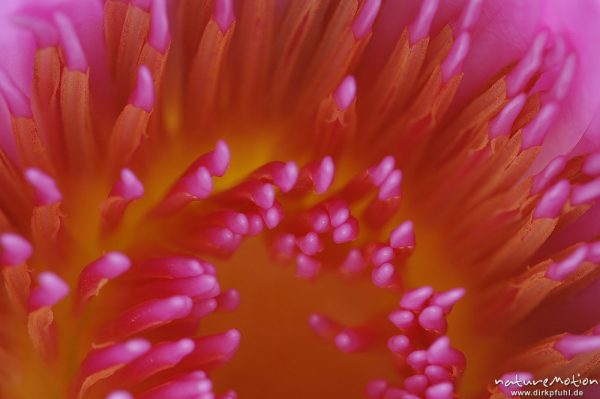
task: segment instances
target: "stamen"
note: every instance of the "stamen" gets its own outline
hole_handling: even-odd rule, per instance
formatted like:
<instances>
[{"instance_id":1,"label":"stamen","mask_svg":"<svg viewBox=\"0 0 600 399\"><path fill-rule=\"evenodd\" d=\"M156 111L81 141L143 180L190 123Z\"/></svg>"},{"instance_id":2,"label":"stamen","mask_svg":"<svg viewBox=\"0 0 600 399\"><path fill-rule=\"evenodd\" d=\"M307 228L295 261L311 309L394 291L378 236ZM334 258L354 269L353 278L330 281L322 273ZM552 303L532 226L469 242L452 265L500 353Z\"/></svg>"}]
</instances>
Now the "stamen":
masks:
<instances>
[{"instance_id":1,"label":"stamen","mask_svg":"<svg viewBox=\"0 0 600 399\"><path fill-rule=\"evenodd\" d=\"M543 106L538 114L533 121L523 128L522 139L522 151L532 147L541 145L545 137L545 136L559 111L559 107L557 103L551 103Z\"/></svg>"},{"instance_id":2,"label":"stamen","mask_svg":"<svg viewBox=\"0 0 600 399\"><path fill-rule=\"evenodd\" d=\"M338 227L347 221L351 215L350 214L350 210L347 203L341 198L334 197L326 202L324 205L325 208L329 217L328 220L332 227Z\"/></svg>"},{"instance_id":3,"label":"stamen","mask_svg":"<svg viewBox=\"0 0 600 399\"><path fill-rule=\"evenodd\" d=\"M470 0L463 10L460 18L459 29L463 31L469 30L475 23L478 19L481 11L481 6L484 0Z\"/></svg>"},{"instance_id":4,"label":"stamen","mask_svg":"<svg viewBox=\"0 0 600 399\"><path fill-rule=\"evenodd\" d=\"M333 94L333 98L338 108L342 111L348 109L355 99L356 95L357 86L355 78L351 75L347 75L343 80ZM368 6L366 2L364 7ZM377 1L381 0L374 0Z\"/></svg>"},{"instance_id":5,"label":"stamen","mask_svg":"<svg viewBox=\"0 0 600 399\"><path fill-rule=\"evenodd\" d=\"M547 218L552 219L559 216L569 196L571 190L569 180L561 180L546 191L537 205L533 214L533 219L540 219Z\"/></svg>"},{"instance_id":6,"label":"stamen","mask_svg":"<svg viewBox=\"0 0 600 399\"><path fill-rule=\"evenodd\" d=\"M539 174L535 175L532 181L531 194L536 194L542 191L547 188L548 184L563 171L567 163L567 159L563 156L559 156L551 161Z\"/></svg>"},{"instance_id":7,"label":"stamen","mask_svg":"<svg viewBox=\"0 0 600 399\"><path fill-rule=\"evenodd\" d=\"M420 311L424 306L426 302L430 299L433 294L433 288L429 286L425 286L415 289L404 294L400 301L400 306L403 308L415 311Z\"/></svg>"},{"instance_id":8,"label":"stamen","mask_svg":"<svg viewBox=\"0 0 600 399\"><path fill-rule=\"evenodd\" d=\"M91 263L82 270L79 277L78 290L78 300L82 306L86 302L93 296L97 296L102 287L109 281L121 275L130 268L131 263L128 257L121 253L117 252L110 252Z\"/></svg>"},{"instance_id":9,"label":"stamen","mask_svg":"<svg viewBox=\"0 0 600 399\"><path fill-rule=\"evenodd\" d=\"M272 244L272 248L274 255L275 259L280 262L285 262L289 261L294 257L295 253L296 239L293 234L280 234L282 235L277 235Z\"/></svg>"},{"instance_id":10,"label":"stamen","mask_svg":"<svg viewBox=\"0 0 600 399\"><path fill-rule=\"evenodd\" d=\"M356 40L360 40L364 38L371 30L371 28L378 14L381 4L381 0L366 0L361 8L358 13L358 15L352 24L351 28L353 33Z\"/></svg>"},{"instance_id":11,"label":"stamen","mask_svg":"<svg viewBox=\"0 0 600 399\"><path fill-rule=\"evenodd\" d=\"M111 393L105 398L108 399L133 399L133 396L129 393L126 391L120 390Z\"/></svg>"},{"instance_id":12,"label":"stamen","mask_svg":"<svg viewBox=\"0 0 600 399\"><path fill-rule=\"evenodd\" d=\"M57 27L59 33L61 46L63 50L67 68L72 71L77 71L85 73L89 67L86 57L80 42L79 37L72 23L68 17L61 13L54 13L54 21Z\"/></svg>"},{"instance_id":13,"label":"stamen","mask_svg":"<svg viewBox=\"0 0 600 399\"><path fill-rule=\"evenodd\" d=\"M219 287L217 279L213 276L209 275L201 275L195 277L172 279L168 279L152 281L140 286L139 291L136 292L136 296L140 298L155 298L158 291L165 296L175 296L179 295L188 296L197 299L206 299L214 297L219 294Z\"/></svg>"},{"instance_id":14,"label":"stamen","mask_svg":"<svg viewBox=\"0 0 600 399\"><path fill-rule=\"evenodd\" d=\"M441 68L442 70L442 75L444 82L448 82L453 76L457 75L462 67L462 64L470 48L471 38L470 34L467 32L462 32L455 41L448 55L442 64Z\"/></svg>"},{"instance_id":15,"label":"stamen","mask_svg":"<svg viewBox=\"0 0 600 399\"><path fill-rule=\"evenodd\" d=\"M111 191L111 196L117 196L122 198L127 201L133 201L139 199L143 196L144 192L144 186L131 170L127 168L123 168L120 173L120 179L116 182Z\"/></svg>"},{"instance_id":16,"label":"stamen","mask_svg":"<svg viewBox=\"0 0 600 399\"><path fill-rule=\"evenodd\" d=\"M389 319L397 328L402 329L407 329L415 325L416 318L414 313L410 311L406 310L395 310L389 315Z\"/></svg>"},{"instance_id":17,"label":"stamen","mask_svg":"<svg viewBox=\"0 0 600 399\"><path fill-rule=\"evenodd\" d=\"M214 227L223 228L223 231L229 231L233 234L240 235L244 235L248 234L249 224L248 218L245 214L230 210L222 210L210 214L200 218L198 222L193 225L205 230L207 226L209 231Z\"/></svg>"},{"instance_id":18,"label":"stamen","mask_svg":"<svg viewBox=\"0 0 600 399\"><path fill-rule=\"evenodd\" d=\"M558 281L563 281L570 275L576 271L584 260L586 260L589 250L588 246L584 245L576 250L566 258L559 262L551 264L548 269L545 276L550 279Z\"/></svg>"},{"instance_id":19,"label":"stamen","mask_svg":"<svg viewBox=\"0 0 600 399\"><path fill-rule=\"evenodd\" d=\"M410 39L411 46L415 44L429 35L430 26L439 6L439 0L424 0L417 17L409 27Z\"/></svg>"},{"instance_id":20,"label":"stamen","mask_svg":"<svg viewBox=\"0 0 600 399\"><path fill-rule=\"evenodd\" d=\"M454 305L464 296L466 292L464 288L456 288L440 293L436 293L431 299L430 304L441 307L446 313L451 311Z\"/></svg>"},{"instance_id":21,"label":"stamen","mask_svg":"<svg viewBox=\"0 0 600 399\"><path fill-rule=\"evenodd\" d=\"M309 280L316 278L321 268L321 263L315 259L303 254L298 254L296 257L296 277Z\"/></svg>"},{"instance_id":22,"label":"stamen","mask_svg":"<svg viewBox=\"0 0 600 399\"><path fill-rule=\"evenodd\" d=\"M395 167L395 158L392 156L385 156L380 163L368 169L367 172L370 176L375 186L380 186L394 169Z\"/></svg>"},{"instance_id":23,"label":"stamen","mask_svg":"<svg viewBox=\"0 0 600 399\"><path fill-rule=\"evenodd\" d=\"M33 290L30 296L28 306L30 311L34 311L43 307L52 307L67 296L69 292L69 285L57 275L51 272L43 272L39 274L37 279L38 283L38 287Z\"/></svg>"},{"instance_id":24,"label":"stamen","mask_svg":"<svg viewBox=\"0 0 600 399\"><path fill-rule=\"evenodd\" d=\"M319 236L314 232L308 232L305 236L297 238L296 243L297 245L304 254L310 256L317 254L323 250L323 244L319 238Z\"/></svg>"},{"instance_id":25,"label":"stamen","mask_svg":"<svg viewBox=\"0 0 600 399\"><path fill-rule=\"evenodd\" d=\"M426 399L448 399L453 397L454 387L452 383L448 382L444 382L433 385L426 389L425 395Z\"/></svg>"},{"instance_id":26,"label":"stamen","mask_svg":"<svg viewBox=\"0 0 600 399\"><path fill-rule=\"evenodd\" d=\"M442 366L458 367L460 369L464 369L466 361L464 355L460 352L450 347L450 342L448 336L442 336L432 343L427 352L427 360L430 364Z\"/></svg>"},{"instance_id":27,"label":"stamen","mask_svg":"<svg viewBox=\"0 0 600 399\"><path fill-rule=\"evenodd\" d=\"M373 270L372 275L372 282L378 287L383 288L392 286L394 282L395 273L395 269L393 265L389 263L385 263L378 266Z\"/></svg>"},{"instance_id":28,"label":"stamen","mask_svg":"<svg viewBox=\"0 0 600 399\"><path fill-rule=\"evenodd\" d=\"M193 340L189 339L183 339L173 342L165 342L154 345L150 350L127 365L112 379L118 382L123 381L130 385L136 384L145 380L157 373L175 366L185 357L193 351L195 347Z\"/></svg>"},{"instance_id":29,"label":"stamen","mask_svg":"<svg viewBox=\"0 0 600 399\"><path fill-rule=\"evenodd\" d=\"M110 346L97 349L90 352L80 365L80 371L77 382L76 391L80 397L83 397L88 388L95 383L94 376L104 371L111 370L108 375L113 374L116 369L115 367L125 365L131 362L144 354L150 350L151 344L147 340L137 338L121 343L117 343Z\"/></svg>"},{"instance_id":30,"label":"stamen","mask_svg":"<svg viewBox=\"0 0 600 399\"><path fill-rule=\"evenodd\" d=\"M31 184L35 191L35 199L36 205L41 206L51 205L59 202L62 200L62 196L53 178L40 170L35 168L30 168L25 171L25 179Z\"/></svg>"},{"instance_id":31,"label":"stamen","mask_svg":"<svg viewBox=\"0 0 600 399\"><path fill-rule=\"evenodd\" d=\"M90 375L118 364L123 364L128 363L146 353L151 349L150 343L143 339L136 338L122 343L117 343L111 346L105 348L101 348L91 352L81 364L81 369L84 374Z\"/></svg>"},{"instance_id":32,"label":"stamen","mask_svg":"<svg viewBox=\"0 0 600 399\"><path fill-rule=\"evenodd\" d=\"M217 297L217 303L219 311L228 312L236 310L241 304L241 300L240 293L235 289L229 289Z\"/></svg>"},{"instance_id":33,"label":"stamen","mask_svg":"<svg viewBox=\"0 0 600 399\"><path fill-rule=\"evenodd\" d=\"M507 136L511 133L511 129L514 123L524 106L527 98L526 94L519 94L508 102L499 114L490 122L489 133L489 138L492 139L502 136Z\"/></svg>"},{"instance_id":34,"label":"stamen","mask_svg":"<svg viewBox=\"0 0 600 399\"><path fill-rule=\"evenodd\" d=\"M302 169L308 173L308 177L311 181L317 194L322 194L326 192L332 183L334 175L335 168L333 160L331 157L327 156L319 163L314 162Z\"/></svg>"},{"instance_id":35,"label":"stamen","mask_svg":"<svg viewBox=\"0 0 600 399\"><path fill-rule=\"evenodd\" d=\"M178 180L162 202L158 209L158 213L167 213L176 211L186 206L190 202L206 198L211 194L213 186L211 174L207 168L201 166L195 170L189 170Z\"/></svg>"},{"instance_id":36,"label":"stamen","mask_svg":"<svg viewBox=\"0 0 600 399\"><path fill-rule=\"evenodd\" d=\"M410 393L409 394L406 390L392 387L385 392L384 398L388 397L394 399L420 399L420 396L414 395Z\"/></svg>"},{"instance_id":37,"label":"stamen","mask_svg":"<svg viewBox=\"0 0 600 399\"><path fill-rule=\"evenodd\" d=\"M442 334L446 332L447 326L447 322L445 317L444 312L441 307L435 306L429 306L424 309L421 312L418 319L421 326L426 330L432 330L438 332Z\"/></svg>"},{"instance_id":38,"label":"stamen","mask_svg":"<svg viewBox=\"0 0 600 399\"><path fill-rule=\"evenodd\" d=\"M2 233L0 236L0 266L17 266L26 262L32 256L33 249L30 243L22 237L13 233Z\"/></svg>"},{"instance_id":39,"label":"stamen","mask_svg":"<svg viewBox=\"0 0 600 399\"><path fill-rule=\"evenodd\" d=\"M183 360L181 365L183 369L196 368L206 369L227 362L235 353L239 347L241 335L238 330L232 329L224 333L201 337L194 340L195 346L194 351Z\"/></svg>"},{"instance_id":40,"label":"stamen","mask_svg":"<svg viewBox=\"0 0 600 399\"><path fill-rule=\"evenodd\" d=\"M411 345L410 340L407 336L403 335L396 335L389 338L387 344L388 348L392 353L400 355L408 355L413 349Z\"/></svg>"},{"instance_id":41,"label":"stamen","mask_svg":"<svg viewBox=\"0 0 600 399\"><path fill-rule=\"evenodd\" d=\"M415 371L419 372L423 372L428 363L427 358L427 352L424 350L415 350L408 355L406 359L407 364Z\"/></svg>"},{"instance_id":42,"label":"stamen","mask_svg":"<svg viewBox=\"0 0 600 399\"><path fill-rule=\"evenodd\" d=\"M410 221L406 221L401 224L392 231L390 235L390 245L394 248L398 249L407 248L414 248L416 245L416 241L414 231L414 224Z\"/></svg>"},{"instance_id":43,"label":"stamen","mask_svg":"<svg viewBox=\"0 0 600 399\"><path fill-rule=\"evenodd\" d=\"M139 395L139 399L158 399L167 398L176 399L199 398L213 398L212 389L212 382L208 379L204 373L200 372L190 376L184 377L161 385Z\"/></svg>"},{"instance_id":44,"label":"stamen","mask_svg":"<svg viewBox=\"0 0 600 399\"><path fill-rule=\"evenodd\" d=\"M554 348L562 354L565 358L569 360L578 355L583 353L594 352L600 350L600 336L573 335L567 334L554 344Z\"/></svg>"},{"instance_id":45,"label":"stamen","mask_svg":"<svg viewBox=\"0 0 600 399\"><path fill-rule=\"evenodd\" d=\"M216 311L218 307L218 301L212 298L207 299L195 300L193 306L189 316L193 320L198 320L202 319Z\"/></svg>"},{"instance_id":46,"label":"stamen","mask_svg":"<svg viewBox=\"0 0 600 399\"><path fill-rule=\"evenodd\" d=\"M576 70L576 58L575 54L570 54L564 62L560 73L551 91L552 97L558 100L562 100L565 96L571 86Z\"/></svg>"},{"instance_id":47,"label":"stamen","mask_svg":"<svg viewBox=\"0 0 600 399\"><path fill-rule=\"evenodd\" d=\"M338 244L354 241L358 237L359 231L359 226L358 222L355 218L351 217L347 221L334 229L333 234L333 241Z\"/></svg>"},{"instance_id":48,"label":"stamen","mask_svg":"<svg viewBox=\"0 0 600 399\"><path fill-rule=\"evenodd\" d=\"M327 341L331 341L335 339L335 338L342 329L342 328L339 324L328 317L317 313L309 315L308 323L311 329L322 339Z\"/></svg>"},{"instance_id":49,"label":"stamen","mask_svg":"<svg viewBox=\"0 0 600 399\"><path fill-rule=\"evenodd\" d=\"M264 225L263 218L258 214L254 213L250 213L245 216L247 216L249 225L248 226L248 235L251 236L255 236L259 234L263 231L264 227Z\"/></svg>"},{"instance_id":50,"label":"stamen","mask_svg":"<svg viewBox=\"0 0 600 399\"><path fill-rule=\"evenodd\" d=\"M360 250L356 249L352 249L348 254L345 259L340 266L340 272L346 275L352 276L357 275L363 271L366 267L367 263Z\"/></svg>"},{"instance_id":51,"label":"stamen","mask_svg":"<svg viewBox=\"0 0 600 399\"><path fill-rule=\"evenodd\" d=\"M600 240L595 242L588 245L588 253L586 259L587 261L595 263L600 263Z\"/></svg>"},{"instance_id":52,"label":"stamen","mask_svg":"<svg viewBox=\"0 0 600 399\"><path fill-rule=\"evenodd\" d=\"M217 214L217 217L222 217L224 225L232 231L237 234L244 235L248 233L249 225L248 219L245 214L227 210Z\"/></svg>"},{"instance_id":53,"label":"stamen","mask_svg":"<svg viewBox=\"0 0 600 399\"><path fill-rule=\"evenodd\" d=\"M596 176L600 174L600 152L597 152L590 155L586 158L584 163L582 167L582 172L589 176Z\"/></svg>"},{"instance_id":54,"label":"stamen","mask_svg":"<svg viewBox=\"0 0 600 399\"><path fill-rule=\"evenodd\" d=\"M331 228L330 218L326 211L320 207L316 207L308 211L299 218L305 220L298 221L303 225L305 225L307 229L311 230L317 233L323 233L329 231Z\"/></svg>"},{"instance_id":55,"label":"stamen","mask_svg":"<svg viewBox=\"0 0 600 399\"><path fill-rule=\"evenodd\" d=\"M391 172L381 185L378 195L378 199L384 201L400 195L401 191L401 184L403 176L401 170L395 170Z\"/></svg>"},{"instance_id":56,"label":"stamen","mask_svg":"<svg viewBox=\"0 0 600 399\"><path fill-rule=\"evenodd\" d=\"M438 383L450 381L452 380L452 376L451 372L447 369L443 367L435 365L430 365L425 368L424 373L432 384L436 384Z\"/></svg>"},{"instance_id":57,"label":"stamen","mask_svg":"<svg viewBox=\"0 0 600 399\"><path fill-rule=\"evenodd\" d=\"M388 389L389 385L386 381L382 380L370 380L365 389L366 396L370 399L381 399L387 389Z\"/></svg>"},{"instance_id":58,"label":"stamen","mask_svg":"<svg viewBox=\"0 0 600 399\"><path fill-rule=\"evenodd\" d=\"M394 252L392 248L387 246L384 246L379 248L374 251L371 257L371 261L374 265L378 266L388 262L392 261L394 257Z\"/></svg>"},{"instance_id":59,"label":"stamen","mask_svg":"<svg viewBox=\"0 0 600 399\"><path fill-rule=\"evenodd\" d=\"M137 83L129 101L132 105L145 111L146 112L151 112L155 102L154 84L152 74L146 65L142 65L138 68Z\"/></svg>"},{"instance_id":60,"label":"stamen","mask_svg":"<svg viewBox=\"0 0 600 399\"><path fill-rule=\"evenodd\" d=\"M169 25L166 0L153 0L151 11L151 26L148 41L151 46L159 52L163 54L165 53L169 45L170 41Z\"/></svg>"},{"instance_id":61,"label":"stamen","mask_svg":"<svg viewBox=\"0 0 600 399\"><path fill-rule=\"evenodd\" d=\"M173 321L188 316L191 312L193 303L191 298L187 296L174 296L164 299L157 299L146 302L126 311L120 315L112 322L107 330L105 338L113 340L118 340L152 329L160 327Z\"/></svg>"},{"instance_id":62,"label":"stamen","mask_svg":"<svg viewBox=\"0 0 600 399\"><path fill-rule=\"evenodd\" d=\"M251 201L255 203L258 206L265 210L267 210L273 207L275 198L275 192L271 184L265 184L257 182L249 182L244 184L239 187L240 191L239 192L242 196L244 192L246 192Z\"/></svg>"},{"instance_id":63,"label":"stamen","mask_svg":"<svg viewBox=\"0 0 600 399\"><path fill-rule=\"evenodd\" d=\"M420 395L424 393L426 388L429 384L426 376L420 374L416 374L406 378L404 381L404 386L407 391L416 395Z\"/></svg>"},{"instance_id":64,"label":"stamen","mask_svg":"<svg viewBox=\"0 0 600 399\"><path fill-rule=\"evenodd\" d=\"M288 192L292 190L296 184L299 174L298 168L295 162L285 162L271 162L263 166L253 173L252 177L265 180L276 185L282 192Z\"/></svg>"},{"instance_id":65,"label":"stamen","mask_svg":"<svg viewBox=\"0 0 600 399\"><path fill-rule=\"evenodd\" d=\"M214 150L202 156L195 162L191 165L189 169L195 169L203 165L209 171L212 176L223 177L229 166L231 156L229 148L225 141L219 140L216 144Z\"/></svg>"},{"instance_id":66,"label":"stamen","mask_svg":"<svg viewBox=\"0 0 600 399\"><path fill-rule=\"evenodd\" d=\"M229 256L238 248L242 239L242 235L236 234L228 228L216 226L212 226L210 227L202 228L198 231L192 232L188 239L190 246L194 251L219 256Z\"/></svg>"},{"instance_id":67,"label":"stamen","mask_svg":"<svg viewBox=\"0 0 600 399\"><path fill-rule=\"evenodd\" d=\"M201 262L196 259L183 257L169 257L144 261L136 264L132 270L133 273L141 278L160 278L173 279L195 277L204 274L205 270Z\"/></svg>"},{"instance_id":68,"label":"stamen","mask_svg":"<svg viewBox=\"0 0 600 399\"><path fill-rule=\"evenodd\" d=\"M275 202L273 207L265 210L263 209L259 211L261 215L264 225L266 225L268 229L274 229L279 225L283 218L283 211L280 204L277 202Z\"/></svg>"},{"instance_id":69,"label":"stamen","mask_svg":"<svg viewBox=\"0 0 600 399\"><path fill-rule=\"evenodd\" d=\"M213 15L213 18L219 27L221 32L225 33L229 28L235 19L232 0L215 0L215 7Z\"/></svg>"},{"instance_id":70,"label":"stamen","mask_svg":"<svg viewBox=\"0 0 600 399\"><path fill-rule=\"evenodd\" d=\"M543 54L545 50L549 35L547 31L545 29L536 35L531 46L523 58L519 62L517 66L509 73L506 79L507 91L508 96L512 97L523 90L531 78L539 69L542 63Z\"/></svg>"},{"instance_id":71,"label":"stamen","mask_svg":"<svg viewBox=\"0 0 600 399\"><path fill-rule=\"evenodd\" d=\"M218 399L238 399L238 396L236 392L234 391L229 391L219 397Z\"/></svg>"},{"instance_id":72,"label":"stamen","mask_svg":"<svg viewBox=\"0 0 600 399\"><path fill-rule=\"evenodd\" d=\"M579 205L583 204L592 203L600 198L600 177L587 183L575 186L572 193L571 201L573 205Z\"/></svg>"},{"instance_id":73,"label":"stamen","mask_svg":"<svg viewBox=\"0 0 600 399\"><path fill-rule=\"evenodd\" d=\"M341 351L345 353L353 353L359 351L364 348L367 343L368 338L364 334L357 330L346 328L337 334L334 339L335 346Z\"/></svg>"}]
</instances>

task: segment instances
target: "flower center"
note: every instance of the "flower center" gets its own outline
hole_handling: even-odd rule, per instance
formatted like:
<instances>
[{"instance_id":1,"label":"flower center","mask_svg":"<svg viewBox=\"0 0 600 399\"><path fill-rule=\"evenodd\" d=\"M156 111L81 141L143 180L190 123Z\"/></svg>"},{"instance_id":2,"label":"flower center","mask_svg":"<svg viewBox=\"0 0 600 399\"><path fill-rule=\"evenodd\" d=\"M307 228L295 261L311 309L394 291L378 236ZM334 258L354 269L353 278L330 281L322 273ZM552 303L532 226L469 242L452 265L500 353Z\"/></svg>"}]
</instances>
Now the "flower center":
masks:
<instances>
[{"instance_id":1,"label":"flower center","mask_svg":"<svg viewBox=\"0 0 600 399\"><path fill-rule=\"evenodd\" d=\"M293 269L273 263L263 243L253 241L244 244L232 258L219 267L220 279L224 286L234 287L240 292L241 306L231 314L214 315L201 325L201 331L211 333L234 327L242 333L240 347L236 355L226 367L214 373L214 382L217 387L234 387L241 397L253 397L326 398L335 397L358 398L363 397L364 388L370 380L379 378L394 379L395 375L392 359L385 345L385 338L393 333L393 326L386 319L388 313L397 304L397 296L373 286L367 281L347 282L332 273L326 273L314 281L308 282L293 277ZM356 353L347 354L339 350L333 342L320 339L309 326L309 317L316 313L333 316L336 321L345 326L368 327L371 333L377 335L364 349Z\"/></svg>"}]
</instances>

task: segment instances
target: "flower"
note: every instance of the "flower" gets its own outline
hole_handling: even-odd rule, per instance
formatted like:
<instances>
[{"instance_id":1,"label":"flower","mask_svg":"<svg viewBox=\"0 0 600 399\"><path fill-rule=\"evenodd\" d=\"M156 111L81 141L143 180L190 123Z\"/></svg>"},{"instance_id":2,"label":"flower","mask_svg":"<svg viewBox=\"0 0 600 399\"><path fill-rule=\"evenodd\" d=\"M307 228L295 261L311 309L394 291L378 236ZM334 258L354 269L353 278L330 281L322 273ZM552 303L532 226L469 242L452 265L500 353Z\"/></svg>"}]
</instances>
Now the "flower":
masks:
<instances>
[{"instance_id":1,"label":"flower","mask_svg":"<svg viewBox=\"0 0 600 399\"><path fill-rule=\"evenodd\" d=\"M61 398L160 399L260 397L367 397L371 399L435 399L511 395L493 380L516 375L527 381L559 375L599 376L600 329L592 305L596 304L600 253L597 224L600 165L597 123L600 53L594 49L600 3L596 1L415 1L381 0L233 1L10 0L0 7L0 19L10 20L0 36L0 47L7 56L0 67L0 261L1 273L0 394L10 398Z\"/></svg>"}]
</instances>

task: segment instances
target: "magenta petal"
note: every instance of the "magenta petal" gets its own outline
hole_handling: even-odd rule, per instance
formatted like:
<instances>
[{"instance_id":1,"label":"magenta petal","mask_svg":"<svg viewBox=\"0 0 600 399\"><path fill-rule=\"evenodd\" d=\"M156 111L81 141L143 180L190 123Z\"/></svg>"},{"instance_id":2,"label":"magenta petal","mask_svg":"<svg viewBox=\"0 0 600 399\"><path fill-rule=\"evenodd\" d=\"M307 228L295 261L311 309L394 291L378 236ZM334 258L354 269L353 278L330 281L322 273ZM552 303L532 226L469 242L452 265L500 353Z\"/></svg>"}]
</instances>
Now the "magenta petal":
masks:
<instances>
[{"instance_id":1,"label":"magenta petal","mask_svg":"<svg viewBox=\"0 0 600 399\"><path fill-rule=\"evenodd\" d=\"M543 150L540 156L540 164L557 155L568 153L584 137L584 142L588 144L586 152L590 150L589 144L594 145L596 149L600 143L600 121L596 116L600 107L600 77L597 72L600 67L600 54L597 49L597 43L590 37L597 37L600 33L600 27L597 22L600 17L600 2L593 0L584 0L576 2L566 2L558 0L543 1L541 24L556 33L562 35L575 53L577 61L575 76L571 87L561 105L561 111L551 131L548 136Z\"/></svg>"}]
</instances>

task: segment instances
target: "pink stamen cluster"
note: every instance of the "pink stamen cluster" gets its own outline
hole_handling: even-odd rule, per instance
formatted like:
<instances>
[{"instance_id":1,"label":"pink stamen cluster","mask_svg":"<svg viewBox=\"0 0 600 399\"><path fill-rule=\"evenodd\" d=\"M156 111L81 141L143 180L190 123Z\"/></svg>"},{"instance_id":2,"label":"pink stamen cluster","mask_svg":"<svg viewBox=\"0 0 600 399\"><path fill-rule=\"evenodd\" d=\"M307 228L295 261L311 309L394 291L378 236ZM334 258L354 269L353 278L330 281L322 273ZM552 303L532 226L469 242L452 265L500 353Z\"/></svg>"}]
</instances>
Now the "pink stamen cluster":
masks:
<instances>
[{"instance_id":1,"label":"pink stamen cluster","mask_svg":"<svg viewBox=\"0 0 600 399\"><path fill-rule=\"evenodd\" d=\"M367 388L367 393L370 399L412 399L422 397L429 399L445 399L452 398L455 391L455 385L467 365L465 356L459 351L451 347L449 339L445 334L447 329L446 317L454 305L466 293L462 287L435 294L431 286L424 286L405 293L400 300L400 307L389 315L389 320L403 333L389 338L387 347L397 358L400 364L406 364L412 375L405 378L401 387L390 386L388 382L380 380L372 381Z\"/></svg>"},{"instance_id":2,"label":"pink stamen cluster","mask_svg":"<svg viewBox=\"0 0 600 399\"><path fill-rule=\"evenodd\" d=\"M404 222L392 231L387 242L366 244L361 248L346 248L347 256L334 255L336 248L358 239L359 220L352 215L351 206L375 193L361 216L374 225L379 223L382 210L388 218L398 209L402 176L391 156L358 175L336 193L304 210L285 212L284 205L313 193L325 194L334 182L334 165L330 156L298 168L294 162L270 162L254 171L242 182L219 193L213 193L212 178L224 176L229 164L231 152L225 142L219 141L214 150L201 156L184 171L149 214L149 218L165 218L182 211L193 202L204 201L214 204L215 209L195 218L190 231L184 231L178 244L197 253L222 257L231 255L246 237L257 235L264 230L272 230L271 246L279 260L295 260L297 277L314 279L324 263L339 257L339 270L342 275L359 276L371 264L371 281L380 288L403 289L395 268L402 266L416 245L412 222ZM77 314L83 314L88 303L94 298L98 300L120 298L121 307L97 329L94 339L97 344L107 342L99 349L91 349L82 362L72 389L82 395L96 383L96 376L107 373L113 385L129 386L145 380L165 369L190 370L208 370L231 359L239 344L240 334L235 330L214 336L153 342L137 336L167 327L160 336L170 337L195 331L199 321L216 311L232 311L240 305L240 294L234 289L222 291L217 280L215 267L203 260L180 255L153 259L133 259L120 252L108 252L83 268L79 274L73 302ZM143 184L130 169L122 169L101 208L104 232L116 230L127 212L144 194ZM310 327L322 338L329 339L342 351L349 353L365 349L372 338L367 329L345 328L324 316L315 313L309 320ZM181 377L174 377L137 397L144 398L172 397L183 398L192 393L199 398L213 398L210 381L204 372L196 371ZM48 312L69 294L69 285L54 272L42 272L29 299L30 318L40 317L38 311ZM419 317L426 330L434 329L462 294L453 291L433 296ZM62 197L53 178L46 174L28 180L35 190L39 208L60 206ZM4 234L2 257L6 265L22 264L31 254L31 246L17 235ZM416 312L422 310L410 304L415 301L415 292L404 295L401 305ZM46 337L44 352L56 353L57 338ZM125 294L101 293L108 284L128 290ZM126 391L117 391L108 397L127 397ZM446 356L433 345L432 356Z\"/></svg>"},{"instance_id":3,"label":"pink stamen cluster","mask_svg":"<svg viewBox=\"0 0 600 399\"><path fill-rule=\"evenodd\" d=\"M359 219L352 215L350 207L367 197L372 191L377 190L377 196L370 201L360 218L376 226L381 219L393 215L399 205L402 174L396 167L393 157L386 157L379 163L356 177L336 193L321 201L309 209L290 215L291 222L284 225L272 239L272 246L275 258L284 261L295 259L297 276L310 279L316 277L324 261L338 258L336 246L356 240L359 234ZM339 271L347 275L358 275L372 265L372 280L376 286L391 287L397 277L395 269L403 263L415 245L414 235L411 222L404 222L391 233L389 244L368 244L361 248L349 248L345 257L339 260ZM319 163L319 169L315 169L316 163L304 170L314 169L314 176L321 176L317 181L323 182L323 177L328 185L313 182L316 193L324 192L333 180L333 164L329 157ZM307 186L302 182L303 176L309 176L308 172L301 172L298 187ZM395 257L397 265L393 265ZM290 195L295 196L293 190Z\"/></svg>"},{"instance_id":4,"label":"pink stamen cluster","mask_svg":"<svg viewBox=\"0 0 600 399\"><path fill-rule=\"evenodd\" d=\"M561 102L564 98L574 76L576 61L574 54L566 52L565 39L559 36L551 37L547 31L543 30L534 39L526 54L506 77L507 93L509 101L498 115L491 121L489 134L491 138L496 138L510 133L510 129L525 106L535 95L541 95L542 105L536 117L523 128L521 149L525 150L540 145L543 141L557 115ZM536 75L541 75L534 86L528 86Z\"/></svg>"}]
</instances>

